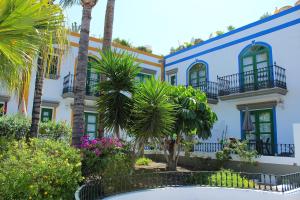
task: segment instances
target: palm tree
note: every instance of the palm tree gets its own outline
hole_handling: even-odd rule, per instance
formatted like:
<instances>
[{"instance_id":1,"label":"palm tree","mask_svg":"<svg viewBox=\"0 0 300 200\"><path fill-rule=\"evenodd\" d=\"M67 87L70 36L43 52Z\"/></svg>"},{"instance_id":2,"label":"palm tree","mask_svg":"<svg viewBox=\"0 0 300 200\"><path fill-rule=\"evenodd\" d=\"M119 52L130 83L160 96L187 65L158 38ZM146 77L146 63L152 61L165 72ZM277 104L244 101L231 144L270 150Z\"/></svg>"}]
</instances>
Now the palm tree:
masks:
<instances>
[{"instance_id":1,"label":"palm tree","mask_svg":"<svg viewBox=\"0 0 300 200\"><path fill-rule=\"evenodd\" d=\"M72 144L74 146L80 146L80 138L82 137L84 130L84 101L86 90L85 86L86 84L86 75L88 60L88 54L89 38L91 17L91 13L93 8L97 3L98 0L61 0L60 3L64 6L71 6L75 4L80 2L83 8L80 35L78 57L78 63L75 74L76 78L74 82L74 105L73 109Z\"/></svg>"},{"instance_id":2,"label":"palm tree","mask_svg":"<svg viewBox=\"0 0 300 200\"><path fill-rule=\"evenodd\" d=\"M112 45L113 24L114 18L114 14L115 0L107 0L106 12L104 26L104 34L102 50L105 52L106 50L110 50ZM104 119L103 113L99 112L98 122L99 128L99 136L100 138L104 136L104 126L103 117ZM106 80L106 78L102 73L100 76L100 82Z\"/></svg>"},{"instance_id":3,"label":"palm tree","mask_svg":"<svg viewBox=\"0 0 300 200\"><path fill-rule=\"evenodd\" d=\"M95 56L94 58L98 64L95 64L101 74L108 78L100 83L100 93L102 94L97 102L99 110L99 113L102 113L103 119L103 124L109 131L113 131L118 138L120 138L120 130L125 130L128 124L132 107L132 101L131 97L134 92L135 87L136 83L135 79L140 70L139 69L139 64L135 62L135 58L132 56L124 52L125 53L118 54L107 49L105 53L100 51L101 59Z\"/></svg>"},{"instance_id":4,"label":"palm tree","mask_svg":"<svg viewBox=\"0 0 300 200\"><path fill-rule=\"evenodd\" d=\"M50 4L47 0L4 0L0 2L1 11L0 14L0 37L5 39L0 40L0 80L9 91L16 92L22 101L24 87L28 87L30 77L31 77L33 59L40 53L41 57L47 60L50 65L52 59L47 55L54 50L53 43L57 44L59 49L63 51L66 40L64 25L64 17L59 6ZM31 134L26 136L27 138L37 136L39 118L41 95L42 85L42 81L40 81L40 74L43 78L43 71L39 72L42 68L38 68L37 89L35 94L32 119Z\"/></svg>"}]
</instances>

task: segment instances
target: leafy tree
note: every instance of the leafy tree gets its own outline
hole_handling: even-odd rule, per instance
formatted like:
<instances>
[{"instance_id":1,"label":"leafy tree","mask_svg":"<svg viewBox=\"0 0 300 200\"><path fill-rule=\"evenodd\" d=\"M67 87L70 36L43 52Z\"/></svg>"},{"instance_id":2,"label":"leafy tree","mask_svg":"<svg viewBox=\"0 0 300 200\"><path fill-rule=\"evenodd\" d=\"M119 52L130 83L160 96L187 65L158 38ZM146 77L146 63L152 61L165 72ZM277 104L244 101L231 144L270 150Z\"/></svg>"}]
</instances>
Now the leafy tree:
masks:
<instances>
[{"instance_id":1,"label":"leafy tree","mask_svg":"<svg viewBox=\"0 0 300 200\"><path fill-rule=\"evenodd\" d=\"M83 8L82 13L82 17L80 35L78 56L78 60L75 74L76 78L74 82L74 100L72 136L72 143L75 147L80 145L80 139L83 135L84 115L84 102L86 90L85 86L86 84L86 75L88 60L88 54L89 38L91 17L92 9L96 5L98 0L60 0L60 3L65 7L72 6L80 3Z\"/></svg>"},{"instance_id":2,"label":"leafy tree","mask_svg":"<svg viewBox=\"0 0 300 200\"><path fill-rule=\"evenodd\" d=\"M267 12L263 14L260 18L260 20L268 17L272 15L271 13Z\"/></svg>"},{"instance_id":3,"label":"leafy tree","mask_svg":"<svg viewBox=\"0 0 300 200\"><path fill-rule=\"evenodd\" d=\"M231 25L230 24L227 28L228 32L235 30L235 27Z\"/></svg>"},{"instance_id":4,"label":"leafy tree","mask_svg":"<svg viewBox=\"0 0 300 200\"><path fill-rule=\"evenodd\" d=\"M214 33L218 36L225 34L224 33L226 32L219 30Z\"/></svg>"},{"instance_id":5,"label":"leafy tree","mask_svg":"<svg viewBox=\"0 0 300 200\"><path fill-rule=\"evenodd\" d=\"M127 125L130 115L132 107L132 101L131 96L134 92L135 87L136 83L135 79L139 71L139 64L135 62L135 58L133 56L126 53L116 54L118 53L107 50L105 53L99 52L101 56L101 59L95 56L94 59L99 63L94 66L99 69L99 72L107 78L100 82L100 93L102 94L97 102L99 111L103 115L103 119L104 127L114 132L117 137L120 137L119 131L125 129Z\"/></svg>"},{"instance_id":6,"label":"leafy tree","mask_svg":"<svg viewBox=\"0 0 300 200\"><path fill-rule=\"evenodd\" d=\"M170 96L170 100L175 107L176 115L176 119L174 127L163 140L164 145L165 149L165 154L167 161L167 169L171 171L176 171L177 161L178 163L180 145L185 142L185 140L192 136L198 136L198 138L206 139L211 136L211 129L214 123L217 119L216 115L211 109L208 105L206 97L204 93L191 87L186 88L183 86L172 86L169 96Z\"/></svg>"},{"instance_id":7,"label":"leafy tree","mask_svg":"<svg viewBox=\"0 0 300 200\"><path fill-rule=\"evenodd\" d=\"M145 46L138 46L137 49L141 51L147 52L148 53L152 53L152 50L150 49Z\"/></svg>"},{"instance_id":8,"label":"leafy tree","mask_svg":"<svg viewBox=\"0 0 300 200\"><path fill-rule=\"evenodd\" d=\"M124 39L116 38L113 40L114 42L121 45L124 46L128 47L132 47L131 43L128 41Z\"/></svg>"}]
</instances>

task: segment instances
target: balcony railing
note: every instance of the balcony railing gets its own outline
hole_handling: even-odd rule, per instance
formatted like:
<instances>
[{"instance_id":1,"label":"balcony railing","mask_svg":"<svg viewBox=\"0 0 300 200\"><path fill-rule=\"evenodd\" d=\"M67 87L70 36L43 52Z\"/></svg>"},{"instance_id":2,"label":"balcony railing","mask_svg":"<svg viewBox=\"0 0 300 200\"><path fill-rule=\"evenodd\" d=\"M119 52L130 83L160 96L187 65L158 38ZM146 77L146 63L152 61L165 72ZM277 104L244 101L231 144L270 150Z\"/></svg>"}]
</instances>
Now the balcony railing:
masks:
<instances>
[{"instance_id":1,"label":"balcony railing","mask_svg":"<svg viewBox=\"0 0 300 200\"><path fill-rule=\"evenodd\" d=\"M224 96L237 93L241 93L263 89L279 87L278 88L287 89L286 82L286 76L284 68L280 67L276 65L271 66L248 71L225 76L221 77L218 77L219 91L219 96Z\"/></svg>"},{"instance_id":2,"label":"balcony railing","mask_svg":"<svg viewBox=\"0 0 300 200\"><path fill-rule=\"evenodd\" d=\"M214 82L206 81L207 82L202 82L198 84L191 85L193 88L198 89L204 92L206 95L208 99L213 99L217 100L218 98L218 83Z\"/></svg>"},{"instance_id":3,"label":"balcony railing","mask_svg":"<svg viewBox=\"0 0 300 200\"><path fill-rule=\"evenodd\" d=\"M249 150L256 150L259 155L268 156L290 157L294 157L295 153L295 149L294 144L279 144L263 143L259 142L255 143L250 141L247 145ZM221 143L201 143L194 145L193 151L195 152L199 152L212 153L220 151L225 147L225 145Z\"/></svg>"},{"instance_id":4,"label":"balcony railing","mask_svg":"<svg viewBox=\"0 0 300 200\"><path fill-rule=\"evenodd\" d=\"M87 79L86 88L86 95L89 96L94 96L98 97L99 95L98 89L99 79L95 79L89 78ZM68 75L64 77L63 88L63 94L70 93L74 93L74 75L69 73Z\"/></svg>"}]
</instances>

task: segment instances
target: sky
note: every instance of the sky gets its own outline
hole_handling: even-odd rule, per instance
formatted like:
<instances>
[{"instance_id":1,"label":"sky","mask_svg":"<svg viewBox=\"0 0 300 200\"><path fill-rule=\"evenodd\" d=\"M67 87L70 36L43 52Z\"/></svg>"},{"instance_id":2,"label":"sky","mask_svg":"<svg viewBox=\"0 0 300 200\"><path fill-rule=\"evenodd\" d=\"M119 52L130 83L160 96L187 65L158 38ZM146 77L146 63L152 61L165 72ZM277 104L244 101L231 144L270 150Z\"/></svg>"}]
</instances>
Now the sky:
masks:
<instances>
[{"instance_id":1,"label":"sky","mask_svg":"<svg viewBox=\"0 0 300 200\"><path fill-rule=\"evenodd\" d=\"M276 7L280 8L287 5L293 5L298 0L116 0L115 11L113 38L119 37L128 41L134 46L149 45L153 48L153 53L161 55L168 55L171 47L176 47L186 41L190 41L193 38L200 38L207 40L210 34L218 30L225 31L227 26L232 25L237 28L258 20L265 12L274 13ZM94 8L92 12L91 31L91 36L99 37L103 36L104 23L106 3L107 0L98 0L98 4ZM70 26L74 22L81 23L82 7L78 5L70 8L65 11L67 19L67 25Z\"/></svg>"}]
</instances>

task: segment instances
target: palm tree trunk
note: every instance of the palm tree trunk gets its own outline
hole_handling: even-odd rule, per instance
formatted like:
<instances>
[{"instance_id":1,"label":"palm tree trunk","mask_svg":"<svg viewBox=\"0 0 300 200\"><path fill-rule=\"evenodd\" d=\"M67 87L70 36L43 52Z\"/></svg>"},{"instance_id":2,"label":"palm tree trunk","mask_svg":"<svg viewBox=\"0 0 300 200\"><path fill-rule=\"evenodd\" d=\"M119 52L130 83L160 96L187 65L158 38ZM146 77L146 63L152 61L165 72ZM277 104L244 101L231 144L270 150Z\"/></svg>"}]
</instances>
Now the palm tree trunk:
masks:
<instances>
[{"instance_id":1,"label":"palm tree trunk","mask_svg":"<svg viewBox=\"0 0 300 200\"><path fill-rule=\"evenodd\" d=\"M105 50L110 50L112 45L112 41L113 27L114 16L115 0L108 0L107 2L105 19L103 44L102 49L105 53ZM99 138L100 138L104 137L104 133L103 114L101 113L99 113L98 121L99 131ZM103 75L100 76L100 81L103 81L107 78ZM116 135L119 139L119 133L116 133Z\"/></svg>"},{"instance_id":2,"label":"palm tree trunk","mask_svg":"<svg viewBox=\"0 0 300 200\"><path fill-rule=\"evenodd\" d=\"M102 49L105 50L110 49L112 44L113 25L114 20L114 16L115 0L108 0L107 3L106 11L105 20L104 32L103 45Z\"/></svg>"},{"instance_id":3,"label":"palm tree trunk","mask_svg":"<svg viewBox=\"0 0 300 200\"><path fill-rule=\"evenodd\" d=\"M86 79L88 59L89 34L90 30L91 15L92 9L95 4L93 5L88 4L88 5L83 4L82 18L80 36L79 45L78 60L78 64L76 70L76 77L74 83L74 97L73 118L72 141L72 145L76 147L80 147L80 140L84 133L84 102L86 91Z\"/></svg>"},{"instance_id":4,"label":"palm tree trunk","mask_svg":"<svg viewBox=\"0 0 300 200\"><path fill-rule=\"evenodd\" d=\"M43 64L39 64L37 67L36 77L35 84L35 90L33 102L32 115L32 119L30 131L30 135L28 135L27 134L26 139L28 143L30 137L37 137L38 135L39 127L40 115L41 109L42 93L44 77L44 69L45 69Z\"/></svg>"}]
</instances>

